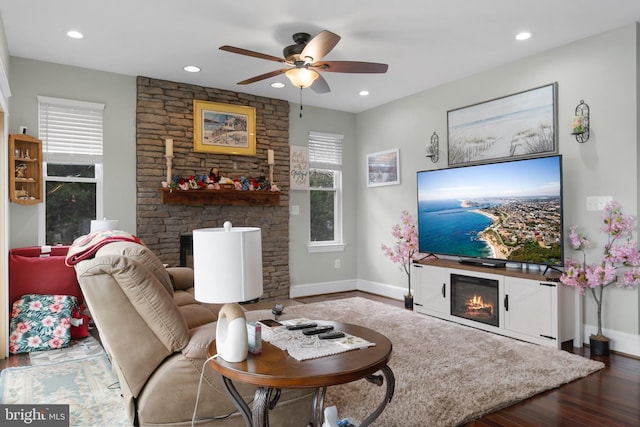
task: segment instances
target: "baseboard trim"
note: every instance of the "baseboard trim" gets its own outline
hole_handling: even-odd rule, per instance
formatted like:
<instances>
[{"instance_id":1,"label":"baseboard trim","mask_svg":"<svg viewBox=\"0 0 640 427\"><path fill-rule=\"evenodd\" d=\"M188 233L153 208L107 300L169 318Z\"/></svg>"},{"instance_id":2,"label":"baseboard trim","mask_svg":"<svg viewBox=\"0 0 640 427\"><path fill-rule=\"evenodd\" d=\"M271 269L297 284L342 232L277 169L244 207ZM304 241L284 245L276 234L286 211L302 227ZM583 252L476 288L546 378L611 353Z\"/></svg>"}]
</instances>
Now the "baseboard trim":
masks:
<instances>
[{"instance_id":1,"label":"baseboard trim","mask_svg":"<svg viewBox=\"0 0 640 427\"><path fill-rule=\"evenodd\" d=\"M610 348L612 351L636 357L640 357L640 335L636 335L627 333L603 328L603 334L610 338ZM583 344L589 344L589 336L597 333L597 327L592 325L586 325L585 323L584 328Z\"/></svg>"},{"instance_id":2,"label":"baseboard trim","mask_svg":"<svg viewBox=\"0 0 640 427\"><path fill-rule=\"evenodd\" d=\"M290 298L302 297L326 294L358 290L357 280L344 280L346 281L324 282L307 284L293 285L290 287L289 294Z\"/></svg>"},{"instance_id":3,"label":"baseboard trim","mask_svg":"<svg viewBox=\"0 0 640 427\"><path fill-rule=\"evenodd\" d=\"M406 288L394 286L382 283L363 280L358 280L358 290L378 295L397 300L403 300L406 293Z\"/></svg>"},{"instance_id":4,"label":"baseboard trim","mask_svg":"<svg viewBox=\"0 0 640 427\"><path fill-rule=\"evenodd\" d=\"M306 284L294 285L290 286L290 298L302 297L350 291L362 291L398 300L402 300L406 290L402 288L381 283L355 279L357 280L352 280Z\"/></svg>"}]
</instances>

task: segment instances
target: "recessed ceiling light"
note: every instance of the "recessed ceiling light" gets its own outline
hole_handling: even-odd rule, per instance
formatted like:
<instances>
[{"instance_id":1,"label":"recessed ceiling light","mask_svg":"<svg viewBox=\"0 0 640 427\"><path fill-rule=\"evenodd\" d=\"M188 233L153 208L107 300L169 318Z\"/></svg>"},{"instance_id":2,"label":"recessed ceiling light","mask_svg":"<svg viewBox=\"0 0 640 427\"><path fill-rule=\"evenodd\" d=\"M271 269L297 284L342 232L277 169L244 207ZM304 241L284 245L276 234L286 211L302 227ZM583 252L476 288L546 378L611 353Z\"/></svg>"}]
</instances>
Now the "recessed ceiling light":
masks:
<instances>
[{"instance_id":1,"label":"recessed ceiling light","mask_svg":"<svg viewBox=\"0 0 640 427\"><path fill-rule=\"evenodd\" d=\"M200 71L202 70L198 67L193 65L187 65L189 66L184 66L183 69L188 72L195 73Z\"/></svg>"},{"instance_id":2,"label":"recessed ceiling light","mask_svg":"<svg viewBox=\"0 0 640 427\"><path fill-rule=\"evenodd\" d=\"M82 33L76 30L70 30L66 33L68 37L76 39L81 39L85 36Z\"/></svg>"},{"instance_id":3,"label":"recessed ceiling light","mask_svg":"<svg viewBox=\"0 0 640 427\"><path fill-rule=\"evenodd\" d=\"M515 36L516 40L521 41L526 40L532 37L532 33L528 32L522 32L518 34Z\"/></svg>"},{"instance_id":4,"label":"recessed ceiling light","mask_svg":"<svg viewBox=\"0 0 640 427\"><path fill-rule=\"evenodd\" d=\"M281 88L285 87L285 84L281 82L272 82L270 86L274 88Z\"/></svg>"},{"instance_id":5,"label":"recessed ceiling light","mask_svg":"<svg viewBox=\"0 0 640 427\"><path fill-rule=\"evenodd\" d=\"M357 93L361 96L367 96L369 95L369 91L365 90L362 90Z\"/></svg>"}]
</instances>

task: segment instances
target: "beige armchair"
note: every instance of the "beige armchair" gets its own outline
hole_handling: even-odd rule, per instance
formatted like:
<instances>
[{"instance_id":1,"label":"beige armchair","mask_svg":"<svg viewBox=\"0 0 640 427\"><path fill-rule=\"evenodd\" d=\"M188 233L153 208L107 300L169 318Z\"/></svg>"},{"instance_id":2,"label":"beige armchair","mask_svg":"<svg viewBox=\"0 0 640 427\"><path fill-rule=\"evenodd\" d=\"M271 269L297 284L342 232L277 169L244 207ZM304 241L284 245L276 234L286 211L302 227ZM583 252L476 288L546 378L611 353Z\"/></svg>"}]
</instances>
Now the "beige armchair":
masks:
<instances>
[{"instance_id":1,"label":"beige armchair","mask_svg":"<svg viewBox=\"0 0 640 427\"><path fill-rule=\"evenodd\" d=\"M82 261L75 266L79 282L105 348L120 382L123 396L128 406L131 423L138 425L191 425L200 376L210 342L215 339L215 324L218 306L199 304L192 296L192 270L184 268L165 269L160 260L146 247L132 242L115 242L106 245L97 252L94 258ZM243 426L244 422L224 390L221 378L214 370L206 366L196 416L196 425ZM276 407L270 414L271 426L306 426L311 418L313 403L313 390L284 390ZM235 384L247 402L254 397L255 387Z\"/></svg>"}]
</instances>

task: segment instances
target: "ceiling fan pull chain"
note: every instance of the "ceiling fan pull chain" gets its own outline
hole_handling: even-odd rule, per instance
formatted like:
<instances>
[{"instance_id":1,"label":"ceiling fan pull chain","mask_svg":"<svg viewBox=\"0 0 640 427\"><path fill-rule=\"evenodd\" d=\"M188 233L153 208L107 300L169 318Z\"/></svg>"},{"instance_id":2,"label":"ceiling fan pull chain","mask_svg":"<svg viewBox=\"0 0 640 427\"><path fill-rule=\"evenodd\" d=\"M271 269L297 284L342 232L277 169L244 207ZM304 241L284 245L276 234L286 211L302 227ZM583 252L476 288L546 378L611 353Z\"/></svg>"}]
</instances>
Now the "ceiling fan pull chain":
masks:
<instances>
[{"instance_id":1,"label":"ceiling fan pull chain","mask_svg":"<svg viewBox=\"0 0 640 427\"><path fill-rule=\"evenodd\" d=\"M300 87L300 110L299 117L302 118L302 112L303 108L302 101L302 89L304 88Z\"/></svg>"}]
</instances>

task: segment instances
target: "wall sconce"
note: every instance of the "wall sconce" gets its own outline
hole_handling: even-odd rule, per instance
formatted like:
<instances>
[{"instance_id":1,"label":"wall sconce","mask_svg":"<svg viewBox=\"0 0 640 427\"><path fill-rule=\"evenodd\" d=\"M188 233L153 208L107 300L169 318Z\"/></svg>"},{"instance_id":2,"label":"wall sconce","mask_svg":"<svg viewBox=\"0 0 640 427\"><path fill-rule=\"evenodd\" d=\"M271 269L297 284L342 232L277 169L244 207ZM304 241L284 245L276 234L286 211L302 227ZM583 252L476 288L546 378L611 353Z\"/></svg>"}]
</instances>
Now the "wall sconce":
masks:
<instances>
[{"instance_id":1,"label":"wall sconce","mask_svg":"<svg viewBox=\"0 0 640 427\"><path fill-rule=\"evenodd\" d=\"M430 142L426 149L426 155L424 156L431 158L432 163L437 163L439 159L439 138L435 130L431 137Z\"/></svg>"},{"instance_id":2,"label":"wall sconce","mask_svg":"<svg viewBox=\"0 0 640 427\"><path fill-rule=\"evenodd\" d=\"M588 141L589 137L589 106L582 99L575 110L575 114L572 125L572 132L571 134L576 136L576 140L580 143L584 143Z\"/></svg>"}]
</instances>

